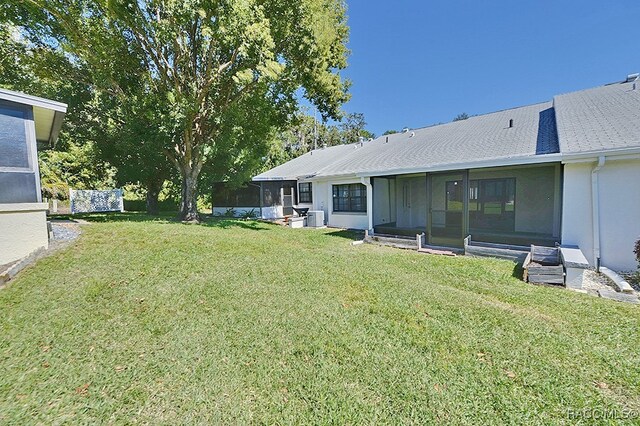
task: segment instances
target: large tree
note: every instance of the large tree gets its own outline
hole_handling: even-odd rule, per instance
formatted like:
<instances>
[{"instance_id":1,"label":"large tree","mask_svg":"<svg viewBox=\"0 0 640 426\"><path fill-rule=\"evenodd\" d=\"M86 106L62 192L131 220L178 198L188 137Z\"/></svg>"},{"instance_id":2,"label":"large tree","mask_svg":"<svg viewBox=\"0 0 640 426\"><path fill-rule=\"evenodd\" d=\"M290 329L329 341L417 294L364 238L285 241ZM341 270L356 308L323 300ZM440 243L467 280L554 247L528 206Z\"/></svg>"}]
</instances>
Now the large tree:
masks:
<instances>
[{"instance_id":1,"label":"large tree","mask_svg":"<svg viewBox=\"0 0 640 426\"><path fill-rule=\"evenodd\" d=\"M127 103L130 96L149 96L158 102L158 117L171 141L157 147L179 171L182 182L181 219L197 220L197 182L205 163L216 168L216 158L224 158L217 146L237 139L223 133L230 128L229 120L244 117L250 120L233 123L235 128L255 128L271 131L270 125L285 125L297 107L297 100L301 92L327 118L339 118L341 104L348 99L347 84L339 75L339 70L346 67L348 28L346 24L345 6L342 0L157 0L121 1L117 0L28 0L17 7L15 15L33 44L42 50L61 51L72 61L90 72L94 85ZM251 142L242 141L246 151L251 151ZM221 167L227 167L228 161L223 159ZM253 131L252 137L262 137Z\"/></svg>"}]
</instances>

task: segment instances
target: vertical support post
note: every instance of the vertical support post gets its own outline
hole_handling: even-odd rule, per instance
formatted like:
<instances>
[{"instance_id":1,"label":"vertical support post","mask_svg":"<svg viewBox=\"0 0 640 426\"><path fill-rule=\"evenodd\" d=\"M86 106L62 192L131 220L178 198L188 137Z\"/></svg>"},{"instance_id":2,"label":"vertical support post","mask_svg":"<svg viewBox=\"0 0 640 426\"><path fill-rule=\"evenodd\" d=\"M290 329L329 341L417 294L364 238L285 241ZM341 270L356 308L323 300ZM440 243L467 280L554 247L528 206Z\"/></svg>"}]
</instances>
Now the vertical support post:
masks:
<instances>
[{"instance_id":1,"label":"vertical support post","mask_svg":"<svg viewBox=\"0 0 640 426\"><path fill-rule=\"evenodd\" d=\"M367 196L367 212L368 228L369 232L373 234L373 187L371 183L371 177L361 177L361 183L366 186Z\"/></svg>"},{"instance_id":2,"label":"vertical support post","mask_svg":"<svg viewBox=\"0 0 640 426\"><path fill-rule=\"evenodd\" d=\"M426 173L426 185L427 207L427 220L426 225L427 233L426 231L425 241L427 244L431 244L431 238L430 238L432 230L432 187L431 189L432 183L432 178L430 173Z\"/></svg>"},{"instance_id":3,"label":"vertical support post","mask_svg":"<svg viewBox=\"0 0 640 426\"><path fill-rule=\"evenodd\" d=\"M462 236L466 236L469 235L469 169L463 171L463 205Z\"/></svg>"},{"instance_id":4,"label":"vertical support post","mask_svg":"<svg viewBox=\"0 0 640 426\"><path fill-rule=\"evenodd\" d=\"M263 213L264 196L263 195L263 182L260 182L259 185L259 199L260 217L261 219L265 219Z\"/></svg>"},{"instance_id":5,"label":"vertical support post","mask_svg":"<svg viewBox=\"0 0 640 426\"><path fill-rule=\"evenodd\" d=\"M52 201L52 209L53 213L57 213L58 211L58 202L57 198L53 198Z\"/></svg>"}]
</instances>

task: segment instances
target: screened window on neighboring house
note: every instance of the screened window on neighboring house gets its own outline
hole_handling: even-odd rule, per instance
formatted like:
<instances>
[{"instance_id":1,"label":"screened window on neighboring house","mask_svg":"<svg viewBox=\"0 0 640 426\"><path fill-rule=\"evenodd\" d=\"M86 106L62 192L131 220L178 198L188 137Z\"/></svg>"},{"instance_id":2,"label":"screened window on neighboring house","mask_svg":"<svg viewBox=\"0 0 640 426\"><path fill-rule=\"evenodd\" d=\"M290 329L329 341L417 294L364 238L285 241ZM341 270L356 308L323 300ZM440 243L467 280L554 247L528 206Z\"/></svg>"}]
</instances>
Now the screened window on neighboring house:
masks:
<instances>
[{"instance_id":1,"label":"screened window on neighboring house","mask_svg":"<svg viewBox=\"0 0 640 426\"><path fill-rule=\"evenodd\" d=\"M7 102L0 101L0 203L25 203L38 201L38 190L37 181L39 177L35 174L34 165L30 159L31 149L35 149L34 143L29 136L27 130L33 125L30 119L30 111L26 107Z\"/></svg>"},{"instance_id":2,"label":"screened window on neighboring house","mask_svg":"<svg viewBox=\"0 0 640 426\"><path fill-rule=\"evenodd\" d=\"M363 184L345 184L341 185L333 185L333 212L366 212L367 207L366 188Z\"/></svg>"},{"instance_id":3,"label":"screened window on neighboring house","mask_svg":"<svg viewBox=\"0 0 640 426\"><path fill-rule=\"evenodd\" d=\"M299 189L298 193L299 203L312 203L312 183L308 182L304 183L300 183L299 185Z\"/></svg>"}]
</instances>

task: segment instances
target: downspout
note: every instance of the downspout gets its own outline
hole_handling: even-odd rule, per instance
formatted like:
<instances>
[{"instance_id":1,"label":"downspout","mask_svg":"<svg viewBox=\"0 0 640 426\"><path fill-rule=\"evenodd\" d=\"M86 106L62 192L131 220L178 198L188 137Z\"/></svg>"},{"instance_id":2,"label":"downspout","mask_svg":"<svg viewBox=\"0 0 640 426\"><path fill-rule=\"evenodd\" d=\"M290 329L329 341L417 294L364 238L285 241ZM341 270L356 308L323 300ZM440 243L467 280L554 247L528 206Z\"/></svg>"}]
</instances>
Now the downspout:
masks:
<instances>
[{"instance_id":1,"label":"downspout","mask_svg":"<svg viewBox=\"0 0 640 426\"><path fill-rule=\"evenodd\" d=\"M361 183L366 186L367 192L367 208L368 230L369 234L373 236L373 188L371 182L371 177L361 177Z\"/></svg>"},{"instance_id":2,"label":"downspout","mask_svg":"<svg viewBox=\"0 0 640 426\"><path fill-rule=\"evenodd\" d=\"M592 171L591 176L591 182L592 186L591 190L592 200L592 214L593 236L593 255L596 266L596 271L600 273L600 224L599 201L599 171L604 167L606 160L606 156L599 156L597 164Z\"/></svg>"}]
</instances>

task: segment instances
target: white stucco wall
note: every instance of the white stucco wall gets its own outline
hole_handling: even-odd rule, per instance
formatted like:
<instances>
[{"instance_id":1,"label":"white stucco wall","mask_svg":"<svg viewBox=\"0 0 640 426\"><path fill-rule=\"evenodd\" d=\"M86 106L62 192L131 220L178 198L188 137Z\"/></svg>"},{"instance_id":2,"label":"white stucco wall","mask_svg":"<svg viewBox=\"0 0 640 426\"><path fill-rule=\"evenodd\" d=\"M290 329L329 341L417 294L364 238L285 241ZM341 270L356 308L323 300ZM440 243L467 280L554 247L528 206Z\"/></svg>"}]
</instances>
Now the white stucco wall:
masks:
<instances>
[{"instance_id":1,"label":"white stucco wall","mask_svg":"<svg viewBox=\"0 0 640 426\"><path fill-rule=\"evenodd\" d=\"M48 235L46 221L46 212L48 205L44 203L18 203L14 204L0 204L0 265L12 262L27 256L35 250L48 247Z\"/></svg>"},{"instance_id":2,"label":"white stucco wall","mask_svg":"<svg viewBox=\"0 0 640 426\"><path fill-rule=\"evenodd\" d=\"M636 270L637 264L633 251L634 242L640 237L640 160L621 160L615 161L607 160L604 166L599 172L600 244L601 264L611 269L619 271ZM592 266L595 266L593 228L591 184L591 173L595 165L595 158L593 163L584 163L566 164L564 170L564 183L562 223L562 243L576 245L580 247Z\"/></svg>"},{"instance_id":3,"label":"white stucco wall","mask_svg":"<svg viewBox=\"0 0 640 426\"><path fill-rule=\"evenodd\" d=\"M349 213L345 212L337 213L333 213L333 207L332 186L338 184L361 183L360 178L346 178L342 179L313 180L313 210L324 210L326 225L334 227L356 229L368 229L368 217L366 213Z\"/></svg>"}]
</instances>

